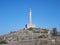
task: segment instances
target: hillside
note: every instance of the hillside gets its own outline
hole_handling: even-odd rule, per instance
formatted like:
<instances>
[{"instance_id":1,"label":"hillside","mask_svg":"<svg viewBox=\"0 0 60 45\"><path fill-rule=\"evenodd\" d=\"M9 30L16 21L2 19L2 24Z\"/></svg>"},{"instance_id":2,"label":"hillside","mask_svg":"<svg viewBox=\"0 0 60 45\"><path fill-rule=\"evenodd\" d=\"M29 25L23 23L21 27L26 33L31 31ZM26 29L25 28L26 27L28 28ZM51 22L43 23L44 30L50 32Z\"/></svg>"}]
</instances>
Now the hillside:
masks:
<instances>
[{"instance_id":1,"label":"hillside","mask_svg":"<svg viewBox=\"0 0 60 45\"><path fill-rule=\"evenodd\" d=\"M9 33L0 37L1 38L8 41L9 42L13 41L17 41L24 40L31 39L34 38L32 39L39 38L41 35L41 37L45 37L45 38L49 35L47 34L49 30L48 29L36 28L30 28L28 29L24 29L12 32Z\"/></svg>"}]
</instances>

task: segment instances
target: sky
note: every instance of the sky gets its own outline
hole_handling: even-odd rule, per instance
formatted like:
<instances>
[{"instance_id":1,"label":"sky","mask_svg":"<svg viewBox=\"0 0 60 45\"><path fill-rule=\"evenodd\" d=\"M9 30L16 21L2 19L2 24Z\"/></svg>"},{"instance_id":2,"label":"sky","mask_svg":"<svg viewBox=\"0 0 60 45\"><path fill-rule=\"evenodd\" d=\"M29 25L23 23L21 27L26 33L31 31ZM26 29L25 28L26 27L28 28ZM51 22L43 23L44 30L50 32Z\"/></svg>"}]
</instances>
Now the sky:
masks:
<instances>
[{"instance_id":1,"label":"sky","mask_svg":"<svg viewBox=\"0 0 60 45\"><path fill-rule=\"evenodd\" d=\"M31 7L32 11L32 21L33 19L32 23L36 25L37 28L47 28L51 30L56 27L59 32L60 30L60 0L0 0L0 35L10 33L8 32L15 31L25 28L25 24L28 24L29 10Z\"/></svg>"}]
</instances>

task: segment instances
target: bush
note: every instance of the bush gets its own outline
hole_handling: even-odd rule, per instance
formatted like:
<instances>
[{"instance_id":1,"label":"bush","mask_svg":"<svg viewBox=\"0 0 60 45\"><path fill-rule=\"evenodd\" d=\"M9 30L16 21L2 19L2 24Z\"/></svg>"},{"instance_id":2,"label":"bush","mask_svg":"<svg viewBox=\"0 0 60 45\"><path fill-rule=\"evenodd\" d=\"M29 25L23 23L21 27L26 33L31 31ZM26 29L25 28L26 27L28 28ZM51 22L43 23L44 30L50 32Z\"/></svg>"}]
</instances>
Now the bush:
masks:
<instances>
[{"instance_id":1,"label":"bush","mask_svg":"<svg viewBox=\"0 0 60 45\"><path fill-rule=\"evenodd\" d=\"M34 29L32 28L28 28L29 29L26 29L30 31Z\"/></svg>"},{"instance_id":2,"label":"bush","mask_svg":"<svg viewBox=\"0 0 60 45\"><path fill-rule=\"evenodd\" d=\"M48 33L48 30L44 30L44 33Z\"/></svg>"},{"instance_id":3,"label":"bush","mask_svg":"<svg viewBox=\"0 0 60 45\"><path fill-rule=\"evenodd\" d=\"M42 36L38 36L38 38L44 38Z\"/></svg>"},{"instance_id":4,"label":"bush","mask_svg":"<svg viewBox=\"0 0 60 45\"><path fill-rule=\"evenodd\" d=\"M6 44L9 43L5 40L0 40L0 44Z\"/></svg>"}]
</instances>

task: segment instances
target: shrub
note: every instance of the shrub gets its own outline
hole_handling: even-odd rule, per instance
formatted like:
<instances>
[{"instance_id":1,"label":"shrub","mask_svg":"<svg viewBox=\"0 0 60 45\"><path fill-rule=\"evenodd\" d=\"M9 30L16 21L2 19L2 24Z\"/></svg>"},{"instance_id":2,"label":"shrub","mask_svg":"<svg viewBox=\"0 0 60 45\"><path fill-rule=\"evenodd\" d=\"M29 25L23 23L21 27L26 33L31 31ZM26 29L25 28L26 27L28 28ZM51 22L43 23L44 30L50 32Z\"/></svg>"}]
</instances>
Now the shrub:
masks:
<instances>
[{"instance_id":1,"label":"shrub","mask_svg":"<svg viewBox=\"0 0 60 45\"><path fill-rule=\"evenodd\" d=\"M6 44L9 43L5 40L0 40L0 44Z\"/></svg>"},{"instance_id":2,"label":"shrub","mask_svg":"<svg viewBox=\"0 0 60 45\"><path fill-rule=\"evenodd\" d=\"M33 28L28 28L29 31L33 30Z\"/></svg>"}]
</instances>

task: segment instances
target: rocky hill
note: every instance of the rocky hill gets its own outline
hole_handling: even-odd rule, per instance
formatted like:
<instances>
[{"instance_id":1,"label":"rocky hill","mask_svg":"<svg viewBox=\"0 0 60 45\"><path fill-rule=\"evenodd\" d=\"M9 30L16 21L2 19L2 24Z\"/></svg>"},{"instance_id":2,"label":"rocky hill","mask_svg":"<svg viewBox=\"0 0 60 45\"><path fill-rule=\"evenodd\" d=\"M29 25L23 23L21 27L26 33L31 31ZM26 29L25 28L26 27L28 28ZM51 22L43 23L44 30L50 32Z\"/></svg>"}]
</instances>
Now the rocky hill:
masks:
<instances>
[{"instance_id":1,"label":"rocky hill","mask_svg":"<svg viewBox=\"0 0 60 45\"><path fill-rule=\"evenodd\" d=\"M5 45L6 44L6 45L23 45L24 44L24 45L43 45L46 44L46 45L51 45L51 41L52 41L52 44L55 44L55 41L58 41L56 42L58 44L59 43L60 44L59 42L60 42L60 37L53 37L53 38L51 38L51 31L49 29L43 29L43 28L29 28L29 29L22 29L22 30L14 31L14 32L10 32L10 33L3 35L0 36L0 43L1 45ZM4 43L4 44L1 44ZM57 42L58 42L58 43ZM7 44L6 43L7 43Z\"/></svg>"},{"instance_id":2,"label":"rocky hill","mask_svg":"<svg viewBox=\"0 0 60 45\"><path fill-rule=\"evenodd\" d=\"M1 36L0 35L0 39L7 40L8 42L15 41L25 40L38 38L41 37L47 37L49 35L47 34L49 30L48 29L36 28L30 28L28 29L24 29L12 32L9 33L5 35Z\"/></svg>"}]
</instances>

